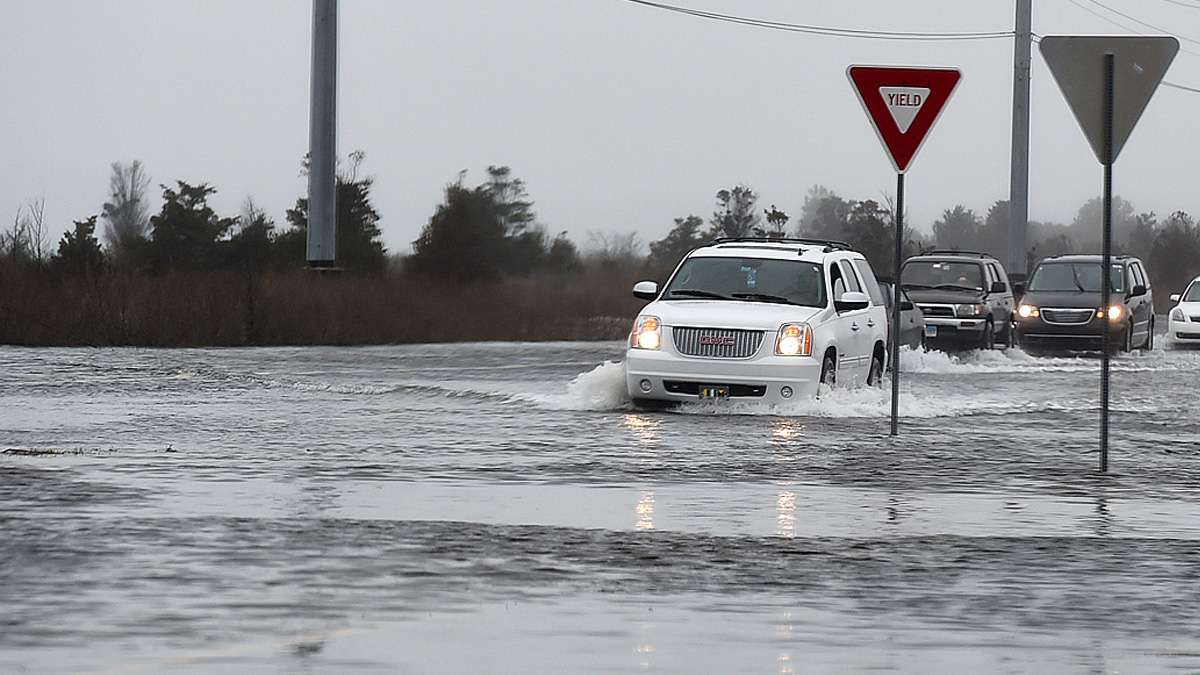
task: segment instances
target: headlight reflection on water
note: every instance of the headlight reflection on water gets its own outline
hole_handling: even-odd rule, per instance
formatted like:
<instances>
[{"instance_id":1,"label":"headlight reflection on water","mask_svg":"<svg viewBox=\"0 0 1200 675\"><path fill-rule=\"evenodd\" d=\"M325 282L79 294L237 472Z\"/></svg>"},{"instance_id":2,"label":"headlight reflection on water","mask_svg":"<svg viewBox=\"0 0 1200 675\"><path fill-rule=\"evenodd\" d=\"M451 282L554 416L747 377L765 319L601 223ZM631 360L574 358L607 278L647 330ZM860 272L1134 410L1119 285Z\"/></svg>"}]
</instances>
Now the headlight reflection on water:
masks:
<instances>
[{"instance_id":1,"label":"headlight reflection on water","mask_svg":"<svg viewBox=\"0 0 1200 675\"><path fill-rule=\"evenodd\" d=\"M637 438L639 445L649 448L657 447L660 441L659 432L661 421L644 415L632 414L626 414L623 418L623 426Z\"/></svg>"},{"instance_id":2,"label":"headlight reflection on water","mask_svg":"<svg viewBox=\"0 0 1200 675\"><path fill-rule=\"evenodd\" d=\"M639 499L635 507L636 520L635 527L639 530L653 530L655 527L654 521L655 501L655 496L653 490L646 490L641 492Z\"/></svg>"},{"instance_id":3,"label":"headlight reflection on water","mask_svg":"<svg viewBox=\"0 0 1200 675\"><path fill-rule=\"evenodd\" d=\"M776 520L776 532L777 536L788 538L795 538L795 508L796 494L792 491L784 491L779 493L776 504L776 509L777 513Z\"/></svg>"}]
</instances>

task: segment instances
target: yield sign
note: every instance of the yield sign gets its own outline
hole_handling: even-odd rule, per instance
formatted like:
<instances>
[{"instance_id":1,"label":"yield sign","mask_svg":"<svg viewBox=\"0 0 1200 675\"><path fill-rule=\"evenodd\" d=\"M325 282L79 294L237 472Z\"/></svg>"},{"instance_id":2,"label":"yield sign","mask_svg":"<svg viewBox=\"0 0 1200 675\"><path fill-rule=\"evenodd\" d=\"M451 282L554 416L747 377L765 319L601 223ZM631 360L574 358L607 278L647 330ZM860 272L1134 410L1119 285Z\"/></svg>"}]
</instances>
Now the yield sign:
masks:
<instances>
[{"instance_id":1,"label":"yield sign","mask_svg":"<svg viewBox=\"0 0 1200 675\"><path fill-rule=\"evenodd\" d=\"M857 65L848 67L847 74L875 130L898 173L905 173L961 78L961 73L957 69L913 67L866 66Z\"/></svg>"},{"instance_id":2,"label":"yield sign","mask_svg":"<svg viewBox=\"0 0 1200 675\"><path fill-rule=\"evenodd\" d=\"M1048 36L1041 39L1040 51L1099 161L1103 164L1108 163L1104 155L1104 138L1105 54L1113 54L1113 98L1112 157L1107 159L1114 162L1179 49L1179 41L1173 37L1133 36Z\"/></svg>"}]
</instances>

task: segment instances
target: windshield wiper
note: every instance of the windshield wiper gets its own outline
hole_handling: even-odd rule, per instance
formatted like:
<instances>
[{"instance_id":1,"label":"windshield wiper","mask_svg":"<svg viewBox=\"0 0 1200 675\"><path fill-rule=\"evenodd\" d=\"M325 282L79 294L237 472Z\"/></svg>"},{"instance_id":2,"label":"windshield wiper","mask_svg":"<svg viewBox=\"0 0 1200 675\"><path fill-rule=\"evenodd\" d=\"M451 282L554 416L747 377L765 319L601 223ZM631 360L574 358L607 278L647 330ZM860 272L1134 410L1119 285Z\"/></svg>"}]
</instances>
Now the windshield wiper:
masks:
<instances>
[{"instance_id":1,"label":"windshield wiper","mask_svg":"<svg viewBox=\"0 0 1200 675\"><path fill-rule=\"evenodd\" d=\"M964 286L956 284L940 284L932 288L939 289L956 289L969 291L974 292L979 292L981 289L973 287Z\"/></svg>"},{"instance_id":2,"label":"windshield wiper","mask_svg":"<svg viewBox=\"0 0 1200 675\"><path fill-rule=\"evenodd\" d=\"M912 283L902 283L901 286L904 289L932 289L936 287L924 284Z\"/></svg>"},{"instance_id":3,"label":"windshield wiper","mask_svg":"<svg viewBox=\"0 0 1200 675\"><path fill-rule=\"evenodd\" d=\"M782 304L799 305L788 298L783 296L757 293L734 293L730 296L737 299L757 300L761 301Z\"/></svg>"},{"instance_id":4,"label":"windshield wiper","mask_svg":"<svg viewBox=\"0 0 1200 675\"><path fill-rule=\"evenodd\" d=\"M722 300L730 300L731 298L720 294L708 291L696 289L678 289L670 291L670 295L681 295L694 297L715 299Z\"/></svg>"},{"instance_id":5,"label":"windshield wiper","mask_svg":"<svg viewBox=\"0 0 1200 675\"><path fill-rule=\"evenodd\" d=\"M1078 276L1078 271L1073 265L1072 270L1073 278L1073 282L1080 292L1088 292L1081 283Z\"/></svg>"}]
</instances>

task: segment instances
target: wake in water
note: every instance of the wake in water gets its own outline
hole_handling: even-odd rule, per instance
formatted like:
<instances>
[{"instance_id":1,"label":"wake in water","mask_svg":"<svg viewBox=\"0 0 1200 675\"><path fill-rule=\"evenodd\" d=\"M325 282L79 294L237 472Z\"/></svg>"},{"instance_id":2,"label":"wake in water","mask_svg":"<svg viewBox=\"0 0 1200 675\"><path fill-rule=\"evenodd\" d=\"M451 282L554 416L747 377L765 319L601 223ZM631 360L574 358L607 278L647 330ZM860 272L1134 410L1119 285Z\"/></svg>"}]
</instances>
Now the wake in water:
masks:
<instances>
[{"instance_id":1,"label":"wake in water","mask_svg":"<svg viewBox=\"0 0 1200 675\"><path fill-rule=\"evenodd\" d=\"M1097 358L1087 356L1034 357L1017 348L991 351L973 351L954 354L905 348L901 350L901 372L907 375L960 375L1050 372L1085 372L1099 369ZM938 388L928 389L910 377L901 384L900 416L910 418L937 418L984 414L1012 414L1044 411L1085 412L1096 409L1097 402L1088 396L1072 401L1056 400L1050 401L1037 397L1015 399L1002 393L991 393L985 386L967 396L962 393L944 393ZM890 388L836 389L824 392L818 399L800 399L779 405L743 400L683 404L671 411L684 414L771 415L832 418L877 418L890 416ZM509 400L530 403L546 409L599 412L629 410L635 408L626 392L624 362L609 361L576 376L568 383L564 392L551 394L531 393L514 394ZM1115 372L1174 370L1184 367L1200 368L1200 354L1181 355L1157 349L1151 353L1122 355L1112 363ZM1136 406L1126 402L1113 410L1135 412Z\"/></svg>"}]
</instances>

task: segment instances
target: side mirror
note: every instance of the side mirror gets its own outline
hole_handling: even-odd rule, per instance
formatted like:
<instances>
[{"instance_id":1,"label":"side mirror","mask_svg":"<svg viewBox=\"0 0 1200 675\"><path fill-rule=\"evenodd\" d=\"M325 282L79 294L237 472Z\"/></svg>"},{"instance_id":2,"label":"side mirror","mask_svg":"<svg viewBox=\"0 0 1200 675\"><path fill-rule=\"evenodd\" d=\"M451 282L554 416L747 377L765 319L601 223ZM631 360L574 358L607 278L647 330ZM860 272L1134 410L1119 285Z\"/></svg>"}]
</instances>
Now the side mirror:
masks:
<instances>
[{"instance_id":1,"label":"side mirror","mask_svg":"<svg viewBox=\"0 0 1200 675\"><path fill-rule=\"evenodd\" d=\"M1147 288L1143 285L1134 285L1129 294L1129 297L1138 297L1143 296L1147 294Z\"/></svg>"},{"instance_id":2,"label":"side mirror","mask_svg":"<svg viewBox=\"0 0 1200 675\"><path fill-rule=\"evenodd\" d=\"M990 293L994 293L1001 294L1005 293L1009 290L1006 285L1003 281L996 281L991 285Z\"/></svg>"},{"instance_id":3,"label":"side mirror","mask_svg":"<svg viewBox=\"0 0 1200 675\"><path fill-rule=\"evenodd\" d=\"M858 310L867 308L871 302L866 294L859 292L847 292L842 295L841 299L835 301L835 308L840 312Z\"/></svg>"},{"instance_id":4,"label":"side mirror","mask_svg":"<svg viewBox=\"0 0 1200 675\"><path fill-rule=\"evenodd\" d=\"M657 282L651 281L640 281L633 286L633 295L637 298L649 301L655 300L658 296L658 286Z\"/></svg>"},{"instance_id":5,"label":"side mirror","mask_svg":"<svg viewBox=\"0 0 1200 675\"><path fill-rule=\"evenodd\" d=\"M900 304L900 309L903 311L912 311L915 307L912 301L908 300L902 300Z\"/></svg>"},{"instance_id":6,"label":"side mirror","mask_svg":"<svg viewBox=\"0 0 1200 675\"><path fill-rule=\"evenodd\" d=\"M1171 303L1179 303L1181 299L1181 294L1171 294L1169 299Z\"/></svg>"}]
</instances>

